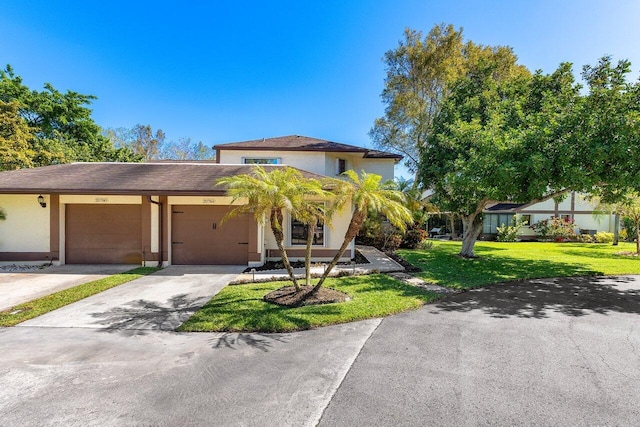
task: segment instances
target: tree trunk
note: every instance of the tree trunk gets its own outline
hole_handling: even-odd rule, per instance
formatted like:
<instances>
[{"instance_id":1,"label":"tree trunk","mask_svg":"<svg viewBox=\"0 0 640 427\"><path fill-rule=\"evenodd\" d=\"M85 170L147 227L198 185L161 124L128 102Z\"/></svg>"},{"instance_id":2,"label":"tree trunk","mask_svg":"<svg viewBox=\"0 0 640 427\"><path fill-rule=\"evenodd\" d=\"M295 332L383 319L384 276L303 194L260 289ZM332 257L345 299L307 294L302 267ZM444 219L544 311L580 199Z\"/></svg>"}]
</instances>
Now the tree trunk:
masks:
<instances>
[{"instance_id":1,"label":"tree trunk","mask_svg":"<svg viewBox=\"0 0 640 427\"><path fill-rule=\"evenodd\" d=\"M619 242L619 234L620 222L620 218L619 214L616 213L614 217L614 233L613 246L617 246Z\"/></svg>"},{"instance_id":2,"label":"tree trunk","mask_svg":"<svg viewBox=\"0 0 640 427\"><path fill-rule=\"evenodd\" d=\"M451 232L451 238L452 240L456 238L457 237L455 231L455 217L452 213L450 216Z\"/></svg>"},{"instance_id":3,"label":"tree trunk","mask_svg":"<svg viewBox=\"0 0 640 427\"><path fill-rule=\"evenodd\" d=\"M636 251L637 255L640 255L640 222L636 222L635 226L636 232Z\"/></svg>"},{"instance_id":4,"label":"tree trunk","mask_svg":"<svg viewBox=\"0 0 640 427\"><path fill-rule=\"evenodd\" d=\"M311 266L311 253L314 236L316 228L316 223L312 223L308 225L305 256L305 286L311 286L311 274L310 270Z\"/></svg>"},{"instance_id":5,"label":"tree trunk","mask_svg":"<svg viewBox=\"0 0 640 427\"><path fill-rule=\"evenodd\" d=\"M329 264L325 270L317 285L314 288L313 292L316 292L322 285L343 254L350 243L357 235L367 215L366 211L361 211L356 208L353 213L350 223L343 242L338 252Z\"/></svg>"},{"instance_id":6,"label":"tree trunk","mask_svg":"<svg viewBox=\"0 0 640 427\"><path fill-rule=\"evenodd\" d=\"M291 265L284 247L284 235L282 227L283 221L283 216L282 211L278 209L271 210L270 220L271 228L279 250L281 255L282 260L285 267L296 290L300 289Z\"/></svg>"},{"instance_id":7,"label":"tree trunk","mask_svg":"<svg viewBox=\"0 0 640 427\"><path fill-rule=\"evenodd\" d=\"M480 234L481 234L483 225L481 216L477 214L468 215L462 216L463 230L463 239L461 251L459 255L466 258L475 258L476 256L474 252L474 246Z\"/></svg>"}]
</instances>

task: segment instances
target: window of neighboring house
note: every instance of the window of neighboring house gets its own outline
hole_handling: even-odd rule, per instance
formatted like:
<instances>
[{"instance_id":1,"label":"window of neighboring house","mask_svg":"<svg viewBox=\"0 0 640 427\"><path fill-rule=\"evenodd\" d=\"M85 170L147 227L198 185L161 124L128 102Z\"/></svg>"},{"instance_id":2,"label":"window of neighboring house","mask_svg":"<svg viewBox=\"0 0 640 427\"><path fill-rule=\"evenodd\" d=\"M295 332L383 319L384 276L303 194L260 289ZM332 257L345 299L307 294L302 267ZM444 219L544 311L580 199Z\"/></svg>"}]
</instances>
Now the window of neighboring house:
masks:
<instances>
[{"instance_id":1,"label":"window of neighboring house","mask_svg":"<svg viewBox=\"0 0 640 427\"><path fill-rule=\"evenodd\" d=\"M274 164L280 164L282 159L278 158L243 158L243 163L246 164L260 164L258 165L267 164L265 165Z\"/></svg>"},{"instance_id":2,"label":"window of neighboring house","mask_svg":"<svg viewBox=\"0 0 640 427\"><path fill-rule=\"evenodd\" d=\"M290 225L290 231L291 245L306 245L307 236L308 236L309 227L294 218L291 218ZM318 246L324 246L324 236L325 232L324 227L324 221L319 220L316 226L313 239L313 245Z\"/></svg>"},{"instance_id":3,"label":"window of neighboring house","mask_svg":"<svg viewBox=\"0 0 640 427\"><path fill-rule=\"evenodd\" d=\"M483 225L483 234L497 234L497 227L504 225L511 225L513 216L513 214L485 214Z\"/></svg>"},{"instance_id":4,"label":"window of neighboring house","mask_svg":"<svg viewBox=\"0 0 640 427\"><path fill-rule=\"evenodd\" d=\"M336 175L339 175L343 173L347 170L347 161L344 159L337 159L337 171Z\"/></svg>"},{"instance_id":5,"label":"window of neighboring house","mask_svg":"<svg viewBox=\"0 0 640 427\"><path fill-rule=\"evenodd\" d=\"M523 215L519 215L519 218L526 223L526 226L530 226L532 223L532 215L528 214L521 214Z\"/></svg>"}]
</instances>

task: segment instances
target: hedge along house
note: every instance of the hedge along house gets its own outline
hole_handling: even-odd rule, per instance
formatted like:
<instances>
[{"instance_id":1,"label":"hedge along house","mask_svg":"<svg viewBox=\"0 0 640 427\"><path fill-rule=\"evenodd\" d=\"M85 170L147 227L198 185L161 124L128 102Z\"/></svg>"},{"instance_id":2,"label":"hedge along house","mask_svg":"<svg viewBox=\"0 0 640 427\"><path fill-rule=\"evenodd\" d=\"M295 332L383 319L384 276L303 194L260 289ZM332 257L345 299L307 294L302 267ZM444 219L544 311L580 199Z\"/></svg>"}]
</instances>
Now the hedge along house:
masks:
<instances>
[{"instance_id":1,"label":"hedge along house","mask_svg":"<svg viewBox=\"0 0 640 427\"><path fill-rule=\"evenodd\" d=\"M260 226L250 214L234 218L222 224L222 219L233 206L224 188L214 185L218 178L251 172L254 163L262 163L266 168L290 166L299 168L305 177L336 176L343 166L380 174L386 179L393 178L394 165L402 156L312 138L293 136L238 143L216 146L219 163L205 162L107 163L78 163L0 172L0 206L7 212L7 219L0 222L0 262L53 262L63 264L90 264L119 263L156 265L161 259L164 264L231 264L256 266L281 257L268 223ZM332 224L323 224L317 231L312 254L314 261L331 260L342 243L351 215L350 206L332 218ZM285 246L291 259L303 259L306 236L306 228L285 213ZM343 256L345 260L353 258L355 248L353 243ZM305 171L301 165L311 167L312 172ZM264 161L274 156L278 161Z\"/></svg>"}]
</instances>

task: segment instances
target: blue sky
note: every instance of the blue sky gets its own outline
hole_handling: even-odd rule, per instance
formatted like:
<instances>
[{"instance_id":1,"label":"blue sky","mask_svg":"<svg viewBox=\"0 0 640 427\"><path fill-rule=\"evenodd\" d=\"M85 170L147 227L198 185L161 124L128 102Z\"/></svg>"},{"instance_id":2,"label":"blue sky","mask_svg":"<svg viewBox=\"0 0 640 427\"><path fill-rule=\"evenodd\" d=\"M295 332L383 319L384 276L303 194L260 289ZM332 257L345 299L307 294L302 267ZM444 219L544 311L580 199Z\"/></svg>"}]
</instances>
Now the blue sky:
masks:
<instances>
[{"instance_id":1,"label":"blue sky","mask_svg":"<svg viewBox=\"0 0 640 427\"><path fill-rule=\"evenodd\" d=\"M131 127L139 122L163 129L169 139L187 137L210 144L292 134L304 135L368 147L373 146L367 134L375 118L384 114L380 98L384 77L383 53L397 45L406 26L426 33L436 23L450 23L463 29L466 38L482 44L512 46L521 63L533 70L553 71L561 61L573 62L577 74L583 64L593 64L604 54L631 60L635 78L640 68L640 2L636 0L475 1L377 0L164 2L22 1L6 1L0 13L0 65L11 64L31 89L41 89L46 81L58 89L96 95L94 118L102 127Z\"/></svg>"}]
</instances>

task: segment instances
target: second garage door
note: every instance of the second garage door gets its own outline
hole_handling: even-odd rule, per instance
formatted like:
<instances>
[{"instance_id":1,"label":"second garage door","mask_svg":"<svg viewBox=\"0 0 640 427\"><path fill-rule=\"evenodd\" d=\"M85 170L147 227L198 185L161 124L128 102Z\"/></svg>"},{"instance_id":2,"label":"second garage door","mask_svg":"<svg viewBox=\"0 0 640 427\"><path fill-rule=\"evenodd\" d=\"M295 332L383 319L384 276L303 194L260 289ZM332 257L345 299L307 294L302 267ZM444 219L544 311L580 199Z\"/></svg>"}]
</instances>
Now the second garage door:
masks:
<instances>
[{"instance_id":1,"label":"second garage door","mask_svg":"<svg viewBox=\"0 0 640 427\"><path fill-rule=\"evenodd\" d=\"M172 251L172 263L184 265L214 265L219 264L244 265L248 264L249 234L249 221L253 219L248 215L242 215L228 220L221 224L222 218L226 215L230 208L226 206L211 206L173 205L172 210L172 233L171 237Z\"/></svg>"}]
</instances>

